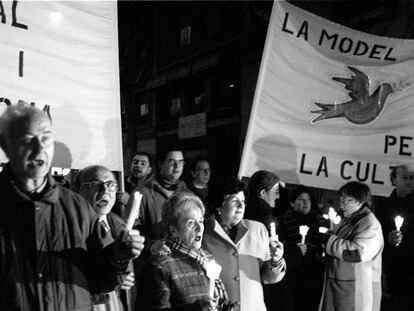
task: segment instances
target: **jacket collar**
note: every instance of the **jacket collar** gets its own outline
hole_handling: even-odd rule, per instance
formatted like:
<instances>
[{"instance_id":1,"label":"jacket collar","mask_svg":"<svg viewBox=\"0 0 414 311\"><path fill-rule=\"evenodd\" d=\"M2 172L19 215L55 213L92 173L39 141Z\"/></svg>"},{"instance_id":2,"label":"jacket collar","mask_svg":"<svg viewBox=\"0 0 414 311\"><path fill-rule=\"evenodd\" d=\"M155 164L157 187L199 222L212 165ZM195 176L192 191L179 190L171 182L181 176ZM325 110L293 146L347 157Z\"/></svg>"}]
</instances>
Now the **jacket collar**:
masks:
<instances>
[{"instance_id":1,"label":"jacket collar","mask_svg":"<svg viewBox=\"0 0 414 311\"><path fill-rule=\"evenodd\" d=\"M46 203L52 204L58 201L59 195L59 188L56 183L53 177L48 173L45 187L41 192L35 196L31 196L25 192L20 189L16 184L9 164L8 163L0 174L0 181L2 192L5 191L7 195L10 195L18 201L23 202L27 202L40 201Z\"/></svg>"},{"instance_id":2,"label":"jacket collar","mask_svg":"<svg viewBox=\"0 0 414 311\"><path fill-rule=\"evenodd\" d=\"M207 225L211 227L212 231L213 231L223 239L229 243L234 247L240 242L247 233L248 229L246 225L244 220L242 219L237 226L237 231L234 242L232 240L220 224L215 218L214 216L210 216L207 220Z\"/></svg>"}]
</instances>

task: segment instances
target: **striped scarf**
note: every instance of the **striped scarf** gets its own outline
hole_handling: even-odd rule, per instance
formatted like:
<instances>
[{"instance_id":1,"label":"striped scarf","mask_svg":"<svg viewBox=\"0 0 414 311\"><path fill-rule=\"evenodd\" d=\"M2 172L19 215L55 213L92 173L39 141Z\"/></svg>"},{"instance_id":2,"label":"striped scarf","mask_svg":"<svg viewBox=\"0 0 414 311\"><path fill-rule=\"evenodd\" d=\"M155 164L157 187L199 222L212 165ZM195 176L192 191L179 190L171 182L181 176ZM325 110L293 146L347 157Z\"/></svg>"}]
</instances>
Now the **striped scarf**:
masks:
<instances>
[{"instance_id":1,"label":"striped scarf","mask_svg":"<svg viewBox=\"0 0 414 311\"><path fill-rule=\"evenodd\" d=\"M167 240L166 244L172 252L177 252L185 255L191 258L199 263L202 268L206 273L207 264L209 259L206 253L202 250L196 250L189 248L183 244L180 240L176 238L177 239L171 240ZM218 298L219 304L219 310L231 310L232 306L233 305L229 302L229 298L221 279L215 279L214 298Z\"/></svg>"}]
</instances>

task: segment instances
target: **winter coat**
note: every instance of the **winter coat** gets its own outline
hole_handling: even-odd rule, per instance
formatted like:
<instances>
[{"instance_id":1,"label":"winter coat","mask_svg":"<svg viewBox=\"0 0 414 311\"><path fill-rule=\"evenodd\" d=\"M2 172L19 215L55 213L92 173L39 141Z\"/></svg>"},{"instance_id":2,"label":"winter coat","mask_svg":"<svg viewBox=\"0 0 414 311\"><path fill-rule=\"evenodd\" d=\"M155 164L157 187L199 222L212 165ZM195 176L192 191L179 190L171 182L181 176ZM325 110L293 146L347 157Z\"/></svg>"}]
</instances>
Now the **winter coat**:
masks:
<instances>
[{"instance_id":1,"label":"winter coat","mask_svg":"<svg viewBox=\"0 0 414 311\"><path fill-rule=\"evenodd\" d=\"M320 308L321 311L377 311L380 309L381 295L381 258L384 244L381 226L379 222L371 211L366 207L362 207L361 209L347 217L343 218L332 236L329 237L325 249L328 256L324 287Z\"/></svg>"},{"instance_id":2,"label":"winter coat","mask_svg":"<svg viewBox=\"0 0 414 311\"><path fill-rule=\"evenodd\" d=\"M280 270L271 269L269 262L270 258L269 245L269 234L264 225L258 222L244 219L239 223L235 241L234 243L213 216L205 220L205 228L203 240L203 248L207 250L223 268L220 275L228 293L230 299L235 305L235 311L262 311L266 310L264 301L262 283L268 284L277 282L281 280L285 273L285 266Z\"/></svg>"},{"instance_id":3,"label":"winter coat","mask_svg":"<svg viewBox=\"0 0 414 311\"><path fill-rule=\"evenodd\" d=\"M91 292L110 292L120 283L119 277L126 267L119 267L111 261L111 247L102 250L99 246L99 237L97 233L98 217L93 209L84 198L55 183L53 178L49 175L45 189L33 199L16 187L8 165L0 174L0 310L14 310L37 311L92 310Z\"/></svg>"}]
</instances>

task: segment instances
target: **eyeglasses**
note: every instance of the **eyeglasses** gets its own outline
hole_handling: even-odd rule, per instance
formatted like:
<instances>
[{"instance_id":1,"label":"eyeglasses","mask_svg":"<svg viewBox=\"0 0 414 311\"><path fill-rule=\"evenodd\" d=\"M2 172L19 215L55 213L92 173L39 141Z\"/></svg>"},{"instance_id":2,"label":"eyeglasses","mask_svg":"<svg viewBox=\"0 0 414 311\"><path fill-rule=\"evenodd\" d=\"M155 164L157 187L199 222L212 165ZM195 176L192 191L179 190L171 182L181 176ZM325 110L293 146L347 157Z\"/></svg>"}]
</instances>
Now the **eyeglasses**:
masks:
<instances>
[{"instance_id":1,"label":"eyeglasses","mask_svg":"<svg viewBox=\"0 0 414 311\"><path fill-rule=\"evenodd\" d=\"M354 198L346 198L343 197L339 198L339 203L341 204L345 204L345 205L349 204L355 200Z\"/></svg>"},{"instance_id":2,"label":"eyeglasses","mask_svg":"<svg viewBox=\"0 0 414 311\"><path fill-rule=\"evenodd\" d=\"M168 159L167 162L168 166L171 167L180 167L184 166L185 162L184 160L178 160Z\"/></svg>"},{"instance_id":3,"label":"eyeglasses","mask_svg":"<svg viewBox=\"0 0 414 311\"><path fill-rule=\"evenodd\" d=\"M118 183L114 181L109 181L103 182L95 180L91 180L93 181L90 181L82 183L82 185L86 185L87 186L95 191L98 191L102 189L102 186L110 192L115 192L117 189Z\"/></svg>"},{"instance_id":4,"label":"eyeglasses","mask_svg":"<svg viewBox=\"0 0 414 311\"><path fill-rule=\"evenodd\" d=\"M206 168L204 169L200 168L195 171L200 172L206 174L207 174L211 173L211 169L210 168Z\"/></svg>"}]
</instances>

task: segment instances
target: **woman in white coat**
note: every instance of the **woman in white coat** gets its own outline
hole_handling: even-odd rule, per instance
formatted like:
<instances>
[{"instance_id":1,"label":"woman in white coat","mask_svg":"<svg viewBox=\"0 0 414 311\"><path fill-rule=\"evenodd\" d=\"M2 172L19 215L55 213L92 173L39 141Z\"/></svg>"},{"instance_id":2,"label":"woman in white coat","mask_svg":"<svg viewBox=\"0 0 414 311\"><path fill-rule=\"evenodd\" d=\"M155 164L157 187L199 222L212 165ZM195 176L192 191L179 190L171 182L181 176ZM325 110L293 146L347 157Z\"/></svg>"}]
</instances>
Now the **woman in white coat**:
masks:
<instances>
[{"instance_id":1,"label":"woman in white coat","mask_svg":"<svg viewBox=\"0 0 414 311\"><path fill-rule=\"evenodd\" d=\"M244 186L238 179L234 178L228 181L220 191L215 193L216 214L206 219L203 243L203 247L212 254L217 262L223 267L220 277L225 285L230 299L235 305L235 311L262 311L267 310L264 303L262 283L266 284L275 283L281 280L285 274L286 266L283 256L283 245L279 242L269 240L269 234L264 225L256 221L243 219L245 208Z\"/></svg>"}]
</instances>

